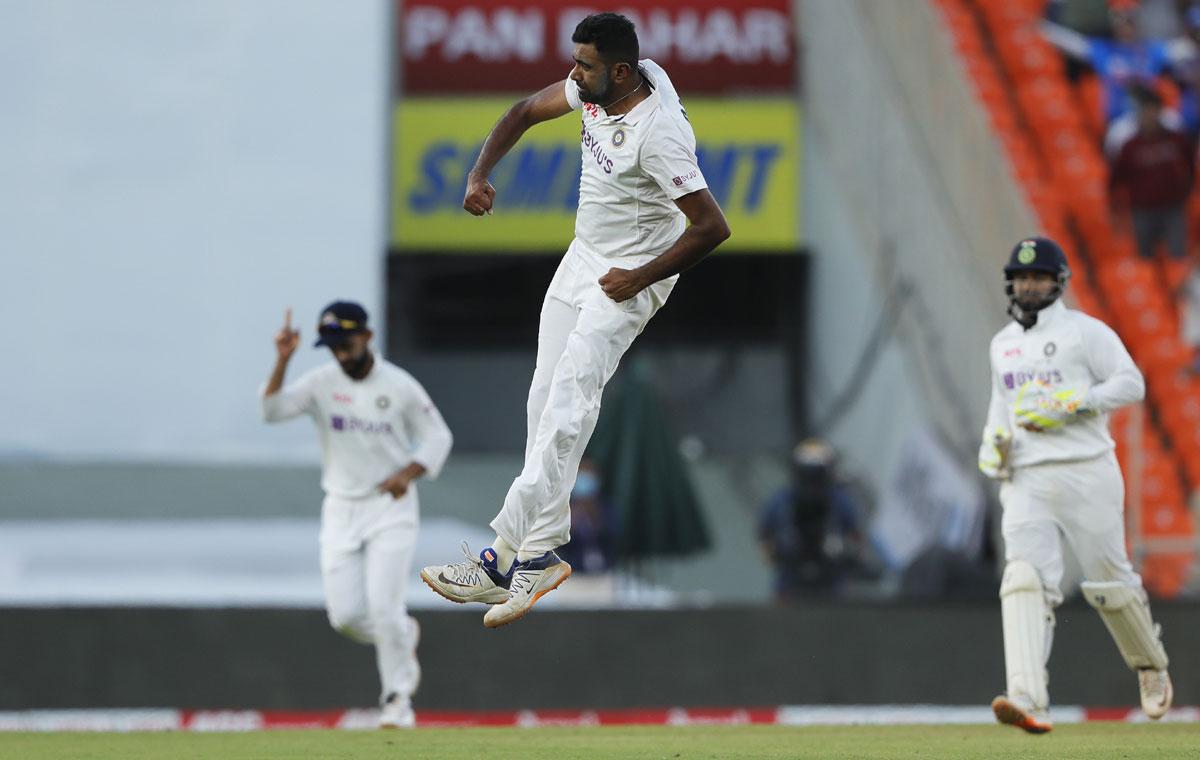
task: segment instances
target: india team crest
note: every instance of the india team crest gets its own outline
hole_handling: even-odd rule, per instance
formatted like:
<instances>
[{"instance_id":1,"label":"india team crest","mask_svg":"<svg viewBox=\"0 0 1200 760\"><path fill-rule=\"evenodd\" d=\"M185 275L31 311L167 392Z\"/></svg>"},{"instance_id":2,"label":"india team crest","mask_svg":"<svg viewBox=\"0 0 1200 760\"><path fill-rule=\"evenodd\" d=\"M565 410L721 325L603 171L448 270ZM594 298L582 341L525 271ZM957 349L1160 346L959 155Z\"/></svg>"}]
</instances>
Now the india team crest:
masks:
<instances>
[{"instance_id":1,"label":"india team crest","mask_svg":"<svg viewBox=\"0 0 1200 760\"><path fill-rule=\"evenodd\" d=\"M379 409L387 409L390 405L390 400L386 395L382 395L377 397L375 401L376 405Z\"/></svg>"},{"instance_id":2,"label":"india team crest","mask_svg":"<svg viewBox=\"0 0 1200 760\"><path fill-rule=\"evenodd\" d=\"M1027 265L1033 262L1036 258L1035 241L1031 240L1027 240L1021 242L1017 257L1018 261L1023 265Z\"/></svg>"},{"instance_id":3,"label":"india team crest","mask_svg":"<svg viewBox=\"0 0 1200 760\"><path fill-rule=\"evenodd\" d=\"M622 128L618 128L614 133L612 137L612 142L615 147L620 147L626 141L626 134Z\"/></svg>"}]
</instances>

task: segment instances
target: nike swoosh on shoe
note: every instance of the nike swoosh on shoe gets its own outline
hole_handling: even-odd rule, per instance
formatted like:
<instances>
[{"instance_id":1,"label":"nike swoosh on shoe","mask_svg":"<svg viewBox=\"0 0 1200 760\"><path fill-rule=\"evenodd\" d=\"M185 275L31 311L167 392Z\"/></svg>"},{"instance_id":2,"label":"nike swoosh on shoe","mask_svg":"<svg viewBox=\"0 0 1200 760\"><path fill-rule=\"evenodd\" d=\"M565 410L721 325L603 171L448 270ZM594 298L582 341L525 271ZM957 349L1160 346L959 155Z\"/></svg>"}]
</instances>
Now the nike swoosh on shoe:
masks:
<instances>
[{"instance_id":1,"label":"nike swoosh on shoe","mask_svg":"<svg viewBox=\"0 0 1200 760\"><path fill-rule=\"evenodd\" d=\"M439 572L438 579L441 582L451 585L466 588L472 588L471 584L465 584L454 581L449 579L444 576L444 573Z\"/></svg>"}]
</instances>

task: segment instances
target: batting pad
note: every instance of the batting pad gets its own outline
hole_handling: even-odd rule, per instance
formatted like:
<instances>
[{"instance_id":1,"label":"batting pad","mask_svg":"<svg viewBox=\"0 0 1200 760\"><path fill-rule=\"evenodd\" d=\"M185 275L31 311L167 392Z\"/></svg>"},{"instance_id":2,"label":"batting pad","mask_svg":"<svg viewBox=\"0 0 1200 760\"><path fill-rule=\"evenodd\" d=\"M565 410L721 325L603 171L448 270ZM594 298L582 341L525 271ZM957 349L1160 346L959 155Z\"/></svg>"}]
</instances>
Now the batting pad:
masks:
<instances>
[{"instance_id":1,"label":"batting pad","mask_svg":"<svg viewBox=\"0 0 1200 760\"><path fill-rule=\"evenodd\" d=\"M1026 697L1031 701L1033 709L1047 709L1049 703L1046 665L1052 633L1052 615L1047 605L1039 575L1032 565L1023 561L1015 561L1006 565L1000 591L1008 698Z\"/></svg>"},{"instance_id":2,"label":"batting pad","mask_svg":"<svg viewBox=\"0 0 1200 760\"><path fill-rule=\"evenodd\" d=\"M1090 605L1097 609L1128 666L1132 669L1149 668L1164 671L1168 666L1168 657L1160 640L1161 628L1152 621L1147 597L1143 589L1116 582L1085 582L1080 585L1084 595Z\"/></svg>"}]
</instances>

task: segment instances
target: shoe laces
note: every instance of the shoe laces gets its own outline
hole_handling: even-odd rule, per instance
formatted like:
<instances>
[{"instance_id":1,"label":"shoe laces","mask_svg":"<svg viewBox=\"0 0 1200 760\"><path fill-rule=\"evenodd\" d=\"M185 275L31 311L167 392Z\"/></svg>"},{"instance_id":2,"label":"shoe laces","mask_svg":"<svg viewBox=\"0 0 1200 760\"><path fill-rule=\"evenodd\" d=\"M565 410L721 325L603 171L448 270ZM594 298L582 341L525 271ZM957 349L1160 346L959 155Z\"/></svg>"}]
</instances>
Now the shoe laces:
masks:
<instances>
[{"instance_id":1,"label":"shoe laces","mask_svg":"<svg viewBox=\"0 0 1200 760\"><path fill-rule=\"evenodd\" d=\"M472 553L467 542L463 541L460 546L467 561L447 565L445 570L455 583L468 583L472 585L481 585L481 577L486 577L481 559Z\"/></svg>"},{"instance_id":2,"label":"shoe laces","mask_svg":"<svg viewBox=\"0 0 1200 760\"><path fill-rule=\"evenodd\" d=\"M524 593L528 592L541 572L537 570L531 570L517 569L513 574L509 590L513 593Z\"/></svg>"}]
</instances>

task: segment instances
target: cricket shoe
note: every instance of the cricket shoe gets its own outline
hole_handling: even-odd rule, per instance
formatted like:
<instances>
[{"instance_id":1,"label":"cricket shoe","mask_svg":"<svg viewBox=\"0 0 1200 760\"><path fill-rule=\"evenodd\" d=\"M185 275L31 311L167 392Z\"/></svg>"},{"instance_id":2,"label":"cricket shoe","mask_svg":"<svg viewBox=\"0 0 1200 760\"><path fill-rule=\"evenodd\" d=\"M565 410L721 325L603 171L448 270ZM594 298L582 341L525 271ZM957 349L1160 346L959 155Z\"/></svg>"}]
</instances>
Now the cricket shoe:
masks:
<instances>
[{"instance_id":1,"label":"cricket shoe","mask_svg":"<svg viewBox=\"0 0 1200 760\"><path fill-rule=\"evenodd\" d=\"M1173 699L1173 686L1167 671L1147 668L1137 670L1142 709L1145 714L1153 719L1159 719L1170 709Z\"/></svg>"},{"instance_id":2,"label":"cricket shoe","mask_svg":"<svg viewBox=\"0 0 1200 760\"><path fill-rule=\"evenodd\" d=\"M556 588L571 575L573 569L552 550L538 557L514 564L507 600L490 608L484 615L484 627L493 628L507 624L523 617L540 598Z\"/></svg>"},{"instance_id":3,"label":"cricket shoe","mask_svg":"<svg viewBox=\"0 0 1200 760\"><path fill-rule=\"evenodd\" d=\"M397 692L391 692L381 707L379 722L379 727L383 729L414 728L416 724L415 715L412 709L410 699L401 697Z\"/></svg>"},{"instance_id":4,"label":"cricket shoe","mask_svg":"<svg viewBox=\"0 0 1200 760\"><path fill-rule=\"evenodd\" d=\"M1005 696L996 696L991 705L993 712L1000 723L1020 728L1029 733L1034 734L1049 733L1053 727L1046 711L1033 709Z\"/></svg>"},{"instance_id":5,"label":"cricket shoe","mask_svg":"<svg viewBox=\"0 0 1200 760\"><path fill-rule=\"evenodd\" d=\"M462 550L468 561L451 564L428 566L422 569L419 576L432 590L448 600L459 603L478 602L489 604L504 603L509 597L509 587L513 568L506 574L498 571L496 553L491 547L485 548L477 557L472 554L467 543L463 541Z\"/></svg>"}]
</instances>

